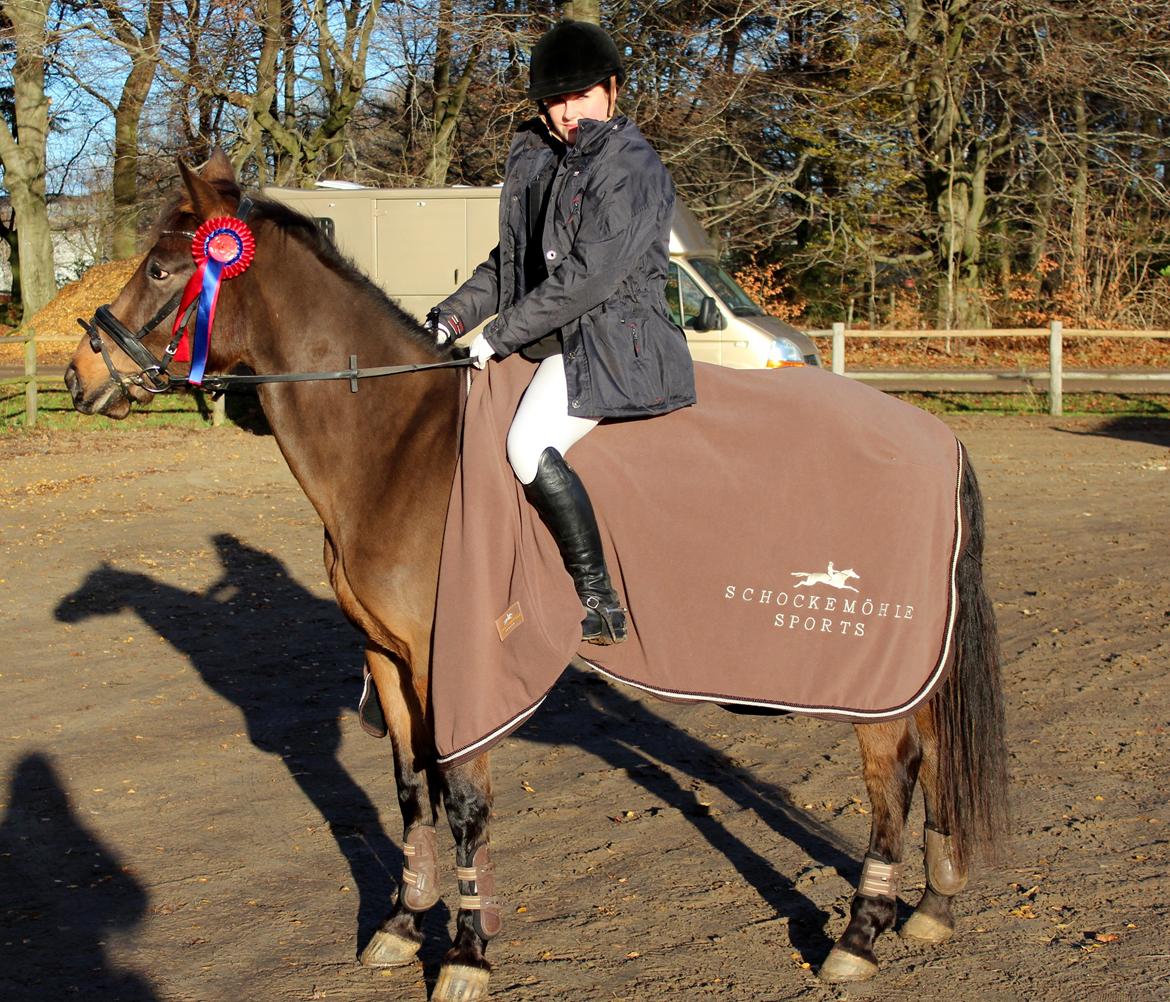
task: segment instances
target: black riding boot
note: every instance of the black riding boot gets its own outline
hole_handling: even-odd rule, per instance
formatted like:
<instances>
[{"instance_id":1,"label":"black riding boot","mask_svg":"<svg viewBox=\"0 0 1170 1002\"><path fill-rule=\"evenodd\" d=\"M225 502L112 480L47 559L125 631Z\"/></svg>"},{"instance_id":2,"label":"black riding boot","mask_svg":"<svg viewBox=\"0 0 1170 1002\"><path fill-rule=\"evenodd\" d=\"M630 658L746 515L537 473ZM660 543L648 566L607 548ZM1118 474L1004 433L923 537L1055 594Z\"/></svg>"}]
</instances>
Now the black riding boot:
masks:
<instances>
[{"instance_id":1,"label":"black riding boot","mask_svg":"<svg viewBox=\"0 0 1170 1002\"><path fill-rule=\"evenodd\" d=\"M585 616L582 622L582 636L585 641L600 645L618 644L626 639L626 616L606 568L599 530L589 497L580 479L555 448L549 447L541 454L534 482L524 486L525 495L551 531L585 609Z\"/></svg>"}]
</instances>

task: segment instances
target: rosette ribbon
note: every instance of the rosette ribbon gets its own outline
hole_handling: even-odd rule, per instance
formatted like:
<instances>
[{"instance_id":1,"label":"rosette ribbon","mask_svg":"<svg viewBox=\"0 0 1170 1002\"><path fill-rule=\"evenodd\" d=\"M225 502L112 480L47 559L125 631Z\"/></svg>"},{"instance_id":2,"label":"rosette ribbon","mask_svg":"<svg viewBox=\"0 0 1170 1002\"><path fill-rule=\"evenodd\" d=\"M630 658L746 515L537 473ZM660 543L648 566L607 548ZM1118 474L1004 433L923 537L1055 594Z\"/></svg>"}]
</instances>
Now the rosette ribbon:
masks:
<instances>
[{"instance_id":1,"label":"rosette ribbon","mask_svg":"<svg viewBox=\"0 0 1170 1002\"><path fill-rule=\"evenodd\" d=\"M193 338L184 333L175 354L176 361L190 361L188 382L193 385L201 385L207 361L211 334L221 282L243 273L251 265L255 252L255 242L251 230L243 220L235 217L220 217L204 221L193 237L192 252L197 267L183 292L171 336L177 335L192 303L198 298Z\"/></svg>"}]
</instances>

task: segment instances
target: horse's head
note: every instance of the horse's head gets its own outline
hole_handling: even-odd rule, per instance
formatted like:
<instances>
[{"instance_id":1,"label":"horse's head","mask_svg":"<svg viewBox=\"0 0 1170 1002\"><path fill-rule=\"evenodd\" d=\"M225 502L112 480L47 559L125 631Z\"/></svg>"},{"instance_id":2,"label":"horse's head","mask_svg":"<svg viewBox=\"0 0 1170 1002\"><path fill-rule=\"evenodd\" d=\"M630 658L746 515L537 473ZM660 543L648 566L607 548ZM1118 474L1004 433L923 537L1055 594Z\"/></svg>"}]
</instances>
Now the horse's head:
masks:
<instances>
[{"instance_id":1,"label":"horse's head","mask_svg":"<svg viewBox=\"0 0 1170 1002\"><path fill-rule=\"evenodd\" d=\"M63 597L54 611L55 618L60 622L73 624L100 615L114 615L124 610L130 602L128 595L142 589L144 582L150 583L144 576L117 569L104 562L90 573L85 581L73 592Z\"/></svg>"},{"instance_id":2,"label":"horse's head","mask_svg":"<svg viewBox=\"0 0 1170 1002\"><path fill-rule=\"evenodd\" d=\"M241 198L234 170L225 154L218 149L198 174L180 162L185 191L163 214L153 233L153 242L137 270L110 306L100 309L77 347L64 378L77 411L120 419L128 415L134 402L146 403L169 382L169 373L156 371L172 338L172 327L182 293L196 266L192 251L194 232L204 220L235 214ZM211 350L216 366L230 366L235 360L230 357L231 338L217 337Z\"/></svg>"}]
</instances>

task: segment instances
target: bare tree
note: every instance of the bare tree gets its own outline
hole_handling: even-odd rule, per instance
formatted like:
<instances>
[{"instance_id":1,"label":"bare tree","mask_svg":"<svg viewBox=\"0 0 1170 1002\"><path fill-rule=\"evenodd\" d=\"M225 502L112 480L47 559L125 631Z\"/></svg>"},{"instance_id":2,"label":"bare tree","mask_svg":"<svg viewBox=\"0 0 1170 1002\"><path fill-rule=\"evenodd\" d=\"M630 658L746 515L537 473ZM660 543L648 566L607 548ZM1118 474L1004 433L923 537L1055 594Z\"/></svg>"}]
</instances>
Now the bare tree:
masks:
<instances>
[{"instance_id":1,"label":"bare tree","mask_svg":"<svg viewBox=\"0 0 1170 1002\"><path fill-rule=\"evenodd\" d=\"M122 50L129 66L116 99L95 83L90 67L79 64L72 75L76 83L111 112L114 124L112 176L113 215L112 228L112 256L116 259L129 258L137 252L139 218L141 213L138 179L140 123L159 64L164 0L143 0L135 10L132 6L135 0L87 0L82 10L100 12L105 26L90 25L101 40Z\"/></svg>"},{"instance_id":2,"label":"bare tree","mask_svg":"<svg viewBox=\"0 0 1170 1002\"><path fill-rule=\"evenodd\" d=\"M13 127L0 115L0 160L4 168L4 183L12 201L17 232L20 292L25 316L31 316L56 295L53 249L46 199L46 148L49 126L49 100L45 90L45 58L48 0L5 0L0 6L4 32L9 35L13 48L12 74L13 88Z\"/></svg>"}]
</instances>

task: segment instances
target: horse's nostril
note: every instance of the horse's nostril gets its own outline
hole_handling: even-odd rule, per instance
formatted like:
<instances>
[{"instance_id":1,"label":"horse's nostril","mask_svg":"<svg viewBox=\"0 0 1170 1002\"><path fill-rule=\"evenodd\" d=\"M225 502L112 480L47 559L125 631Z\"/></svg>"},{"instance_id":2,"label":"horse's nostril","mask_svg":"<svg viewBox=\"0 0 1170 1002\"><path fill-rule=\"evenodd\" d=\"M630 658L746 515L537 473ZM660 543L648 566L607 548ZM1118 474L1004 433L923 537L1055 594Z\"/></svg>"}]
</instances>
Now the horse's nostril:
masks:
<instances>
[{"instance_id":1,"label":"horse's nostril","mask_svg":"<svg viewBox=\"0 0 1170 1002\"><path fill-rule=\"evenodd\" d=\"M71 363L67 368L64 377L64 381L67 389L73 398L77 397L78 389L77 391L78 379L75 366Z\"/></svg>"}]
</instances>

